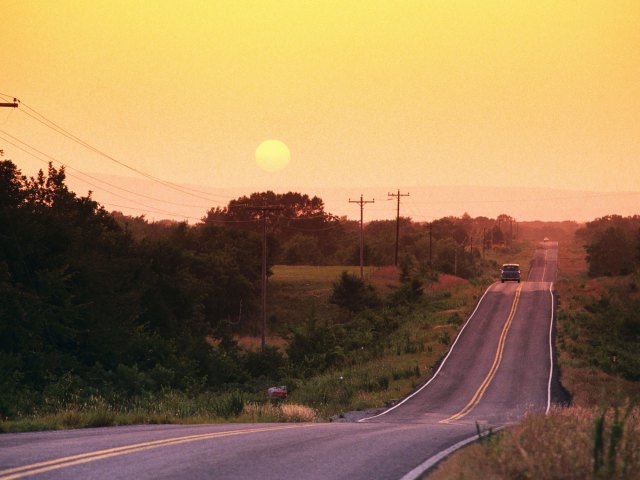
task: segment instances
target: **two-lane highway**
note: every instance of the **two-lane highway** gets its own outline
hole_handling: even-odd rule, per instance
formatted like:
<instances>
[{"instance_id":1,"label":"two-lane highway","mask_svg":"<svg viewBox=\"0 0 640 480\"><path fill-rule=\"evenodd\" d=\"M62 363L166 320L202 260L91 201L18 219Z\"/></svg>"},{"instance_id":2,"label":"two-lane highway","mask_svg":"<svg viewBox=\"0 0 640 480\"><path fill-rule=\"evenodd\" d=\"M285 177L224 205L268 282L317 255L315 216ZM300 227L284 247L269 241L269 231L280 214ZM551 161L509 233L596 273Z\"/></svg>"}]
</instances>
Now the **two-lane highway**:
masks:
<instances>
[{"instance_id":1,"label":"two-lane highway","mask_svg":"<svg viewBox=\"0 0 640 480\"><path fill-rule=\"evenodd\" d=\"M527 280L520 283L495 283L488 288L432 378L414 393L381 414L352 423L217 425L180 426L170 425L107 428L0 435L0 480L30 477L58 479L139 478L304 479L385 479L416 478L450 449L476 439L476 422L486 428L497 428L518 421L528 411L546 411L551 403L554 386L552 342L554 303L552 287L557 267L557 243L545 242L535 253Z\"/></svg>"},{"instance_id":2,"label":"two-lane highway","mask_svg":"<svg viewBox=\"0 0 640 480\"><path fill-rule=\"evenodd\" d=\"M554 312L554 303L551 279L555 279L557 264L557 243L545 242L535 253L526 282L495 283L489 287L459 334L437 373L421 388L398 405L375 417L365 420L369 422L415 422L466 423L496 426L518 421L527 411L546 411L551 403L550 380L552 369L551 331Z\"/></svg>"}]
</instances>

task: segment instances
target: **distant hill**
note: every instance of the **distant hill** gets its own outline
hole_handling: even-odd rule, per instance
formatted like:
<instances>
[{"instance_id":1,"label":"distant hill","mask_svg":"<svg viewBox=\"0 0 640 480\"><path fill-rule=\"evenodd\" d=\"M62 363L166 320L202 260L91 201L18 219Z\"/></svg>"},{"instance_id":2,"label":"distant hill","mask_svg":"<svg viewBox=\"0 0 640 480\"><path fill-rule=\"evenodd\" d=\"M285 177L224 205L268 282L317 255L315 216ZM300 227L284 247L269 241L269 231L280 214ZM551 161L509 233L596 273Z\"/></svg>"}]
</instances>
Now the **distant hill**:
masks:
<instances>
[{"instance_id":1,"label":"distant hill","mask_svg":"<svg viewBox=\"0 0 640 480\"><path fill-rule=\"evenodd\" d=\"M410 193L410 197L402 197L400 213L417 221L428 221L450 215L459 216L466 212L473 217L479 216L494 217L504 212L520 221L560 221L567 220L586 221L609 214L632 215L640 213L640 192L615 193L524 187L436 186L405 186L400 189L402 193ZM207 186L177 184L172 188L148 180L118 176L99 176L113 186L98 188L84 184L75 178L68 178L69 186L78 194L85 195L88 190L93 190L93 198L105 206L108 211L117 210L130 215L143 215L150 220L173 219L197 223L210 207L225 206L232 199L255 192L253 188L225 187L215 188ZM288 190L319 196L325 201L326 211L339 216L346 216L351 219L359 219L359 207L348 200L359 200L361 193L366 200L375 199L375 203L365 205L364 221L395 218L397 203L388 193L397 193L397 186L386 189L375 187L334 188L318 187L314 188L293 186ZM281 194L283 189L274 189ZM113 185L125 190L116 189Z\"/></svg>"}]
</instances>

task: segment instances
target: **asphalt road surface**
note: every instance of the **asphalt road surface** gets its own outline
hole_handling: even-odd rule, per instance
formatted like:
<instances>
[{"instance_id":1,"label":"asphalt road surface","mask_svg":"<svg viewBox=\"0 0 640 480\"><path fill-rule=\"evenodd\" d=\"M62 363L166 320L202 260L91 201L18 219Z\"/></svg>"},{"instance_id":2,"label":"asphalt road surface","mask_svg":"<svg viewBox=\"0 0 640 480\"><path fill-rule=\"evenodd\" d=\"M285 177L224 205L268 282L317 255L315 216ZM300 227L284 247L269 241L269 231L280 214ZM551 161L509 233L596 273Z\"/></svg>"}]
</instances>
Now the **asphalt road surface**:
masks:
<instances>
[{"instance_id":1,"label":"asphalt road surface","mask_svg":"<svg viewBox=\"0 0 640 480\"><path fill-rule=\"evenodd\" d=\"M544 242L536 252L526 282L494 283L486 291L434 375L414 393L388 410L357 422L300 424L251 424L134 426L0 435L0 480L24 478L71 479L173 479L177 478L200 479L406 479L417 478L456 448L477 439L476 424L486 431L516 422L528 411L545 412L553 402L558 386L553 372L552 343L554 301L552 290L557 268L557 242Z\"/></svg>"}]
</instances>

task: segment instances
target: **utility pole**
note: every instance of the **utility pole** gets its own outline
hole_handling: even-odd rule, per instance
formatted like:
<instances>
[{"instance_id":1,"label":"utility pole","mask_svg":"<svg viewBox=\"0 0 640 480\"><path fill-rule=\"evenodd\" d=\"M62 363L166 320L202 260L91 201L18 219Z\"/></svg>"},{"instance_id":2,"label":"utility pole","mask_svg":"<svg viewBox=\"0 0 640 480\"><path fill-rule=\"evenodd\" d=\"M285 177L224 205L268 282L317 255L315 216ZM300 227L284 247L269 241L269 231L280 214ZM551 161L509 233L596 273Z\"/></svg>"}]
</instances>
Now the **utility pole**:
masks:
<instances>
[{"instance_id":1,"label":"utility pole","mask_svg":"<svg viewBox=\"0 0 640 480\"><path fill-rule=\"evenodd\" d=\"M486 238L486 228L483 227L482 253L482 259L486 258L485 257L485 251L487 239Z\"/></svg>"},{"instance_id":2,"label":"utility pole","mask_svg":"<svg viewBox=\"0 0 640 480\"><path fill-rule=\"evenodd\" d=\"M265 200L264 206L242 205L237 206L260 212L262 223L262 270L261 274L262 286L261 290L262 296L262 320L261 343L261 350L264 351L266 345L267 323L267 246L266 223L266 217L269 212L279 211L283 210L283 206L267 206Z\"/></svg>"},{"instance_id":3,"label":"utility pole","mask_svg":"<svg viewBox=\"0 0 640 480\"><path fill-rule=\"evenodd\" d=\"M458 256L458 247L457 242L454 249L454 275L457 276L457 272Z\"/></svg>"},{"instance_id":4,"label":"utility pole","mask_svg":"<svg viewBox=\"0 0 640 480\"><path fill-rule=\"evenodd\" d=\"M397 197L397 206L396 229L396 234L395 253L395 257L394 264L397 268L398 262L399 240L400 218L400 198L404 196L410 196L410 193L405 194L401 194L399 188L397 194L388 193L388 197Z\"/></svg>"},{"instance_id":5,"label":"utility pole","mask_svg":"<svg viewBox=\"0 0 640 480\"><path fill-rule=\"evenodd\" d=\"M432 230L433 222L430 222L429 225L429 266L432 267Z\"/></svg>"},{"instance_id":6,"label":"utility pole","mask_svg":"<svg viewBox=\"0 0 640 480\"><path fill-rule=\"evenodd\" d=\"M511 247L513 242L513 219L514 218L510 217L509 222L510 231L509 236L509 247Z\"/></svg>"},{"instance_id":7,"label":"utility pole","mask_svg":"<svg viewBox=\"0 0 640 480\"><path fill-rule=\"evenodd\" d=\"M349 203L358 203L360 206L360 272L361 280L364 280L363 266L364 260L364 241L363 218L363 209L365 204L370 203L375 203L375 199L369 200L363 200L363 195L361 194L360 200L352 201L349 197Z\"/></svg>"}]
</instances>

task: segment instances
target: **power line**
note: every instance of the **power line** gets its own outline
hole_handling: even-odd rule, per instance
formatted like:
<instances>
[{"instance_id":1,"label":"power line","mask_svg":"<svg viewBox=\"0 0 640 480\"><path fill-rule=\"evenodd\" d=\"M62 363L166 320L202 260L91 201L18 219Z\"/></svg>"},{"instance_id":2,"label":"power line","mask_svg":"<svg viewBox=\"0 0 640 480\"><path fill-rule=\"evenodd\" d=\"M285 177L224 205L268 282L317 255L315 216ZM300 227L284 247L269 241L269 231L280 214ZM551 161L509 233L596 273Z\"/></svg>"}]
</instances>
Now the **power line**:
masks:
<instances>
[{"instance_id":1,"label":"power line","mask_svg":"<svg viewBox=\"0 0 640 480\"><path fill-rule=\"evenodd\" d=\"M137 207L125 207L123 208L139 209L140 206L147 208L152 209L154 213L159 213L179 217L184 217L174 212L157 209L155 207L140 202L111 191L72 174L70 173L66 173L67 176L77 179L93 187L99 188L108 193L119 198L136 203ZM40 161L46 164L51 163L25 150L2 137L0 137L3 140L11 144ZM61 164L63 167L76 170L63 164Z\"/></svg>"},{"instance_id":2,"label":"power line","mask_svg":"<svg viewBox=\"0 0 640 480\"><path fill-rule=\"evenodd\" d=\"M181 193L189 195L196 198L204 199L210 201L216 201L211 198L193 192L188 189L179 186L142 171L123 162L105 153L62 129L53 127L35 116L25 111L22 112L46 126L81 145L91 151L101 156L150 180L163 185L168 188L175 190Z\"/></svg>"},{"instance_id":3,"label":"power line","mask_svg":"<svg viewBox=\"0 0 640 480\"><path fill-rule=\"evenodd\" d=\"M183 204L160 199L132 191L118 186L85 173L34 147L6 132L0 129L0 133L8 136L27 147L50 159L46 160L8 139L0 135L0 139L47 165L52 161L59 164L66 169L94 180L94 181L105 184L122 191L155 201L159 201L171 205L190 208L208 208L203 206L188 204ZM72 173L66 172L67 176L78 180L88 185L99 189L104 192L127 201L135 203L136 206L125 206L114 204L107 202L99 202L105 206L115 206L121 208L126 208L143 212L169 215L173 217L183 218L187 218L195 220L202 220L202 218L195 217L157 208L157 207L143 203L139 201L112 191L101 185L97 185ZM250 223L255 220L229 220L215 219L214 222L226 224L237 223Z\"/></svg>"},{"instance_id":4,"label":"power line","mask_svg":"<svg viewBox=\"0 0 640 480\"><path fill-rule=\"evenodd\" d=\"M141 209L137 207L135 207L124 205L109 203L111 202L108 202L101 204L105 206L120 208L136 210L144 213L155 214L169 214L173 216L192 220L199 221L202 219L195 217L188 215L181 215L161 210L157 210L152 208L148 210Z\"/></svg>"},{"instance_id":5,"label":"power line","mask_svg":"<svg viewBox=\"0 0 640 480\"><path fill-rule=\"evenodd\" d=\"M62 161L51 155L36 148L1 129L0 133L5 135L34 151L65 167L91 179L95 181L134 195L156 201L172 205L191 208L209 208L204 205L186 204L178 203L163 199L154 197L133 191L119 186L86 173L74 167L67 163ZM4 137L0 137L3 140L31 156L47 164L48 162L22 147ZM112 193L100 186L93 185L86 180L75 177L84 182L97 188L101 188L109 193ZM131 199L127 200L136 201Z\"/></svg>"},{"instance_id":6,"label":"power line","mask_svg":"<svg viewBox=\"0 0 640 480\"><path fill-rule=\"evenodd\" d=\"M93 146L46 117L24 102L20 102L20 106L26 107L19 110L28 116L59 134L77 143L87 149L117 164L166 187L194 197L204 199L208 201L217 202L211 197L232 198L227 196L210 194L191 188L181 186L154 176L127 164Z\"/></svg>"},{"instance_id":7,"label":"power line","mask_svg":"<svg viewBox=\"0 0 640 480\"><path fill-rule=\"evenodd\" d=\"M291 226L287 227L292 230L296 230L302 232L310 232L308 233L318 232L329 231L338 228L342 226L342 222L340 220L336 220L334 224L326 227L309 229L311 228L302 228Z\"/></svg>"},{"instance_id":8,"label":"power line","mask_svg":"<svg viewBox=\"0 0 640 480\"><path fill-rule=\"evenodd\" d=\"M555 196L536 197L516 199L512 198L502 200L498 199L476 200L464 200L434 201L414 202L417 204L428 204L432 205L449 204L471 204L494 203L522 203L547 201L566 200L578 200L592 198L623 196L636 196L640 195L640 192L603 192L599 193L590 193L577 195Z\"/></svg>"}]
</instances>

